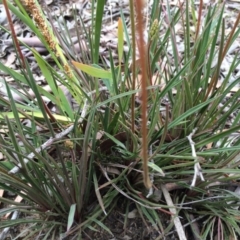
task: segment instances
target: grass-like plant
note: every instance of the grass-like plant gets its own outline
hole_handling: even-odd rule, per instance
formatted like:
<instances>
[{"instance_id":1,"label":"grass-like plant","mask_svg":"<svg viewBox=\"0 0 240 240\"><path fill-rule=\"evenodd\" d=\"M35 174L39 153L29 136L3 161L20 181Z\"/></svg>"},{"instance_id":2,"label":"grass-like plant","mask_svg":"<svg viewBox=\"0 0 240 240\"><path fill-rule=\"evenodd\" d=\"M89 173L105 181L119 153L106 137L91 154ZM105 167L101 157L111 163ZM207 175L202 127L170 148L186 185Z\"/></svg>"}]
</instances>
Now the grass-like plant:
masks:
<instances>
[{"instance_id":1,"label":"grass-like plant","mask_svg":"<svg viewBox=\"0 0 240 240\"><path fill-rule=\"evenodd\" d=\"M0 162L0 187L5 193L0 199L2 206L0 210L1 225L3 238L8 228L25 224L28 227L15 238L23 236L28 239L32 236L47 239L66 238L79 239L88 231L98 231L102 229L112 235L111 230L103 222L122 198L126 227L130 205L134 203L139 215L147 225L152 225L159 234L158 240L169 235L176 229L179 239L188 239L193 236L197 239L236 239L240 236L238 203L239 193L231 189L237 185L240 174L239 169L239 119L238 106L239 90L235 91L239 78L229 84L230 77L240 62L237 54L222 82L219 81L221 66L229 48L239 36L240 13L229 34L225 34L224 5L218 4L203 10L203 1L200 1L197 18L194 9L189 3L174 8L164 4L158 0L154 0L149 15L149 31L146 27L146 19L142 18L147 2L129 0L130 18L130 35L123 14L118 22L118 62L113 59L112 51L109 49L109 61L105 61L99 52L102 23L104 11L104 1L98 1L92 8L92 25L88 28L80 21L81 33L77 32L80 48L83 52L81 58L78 57L69 36L61 36L45 18L37 1L23 1L15 0L14 5L3 0L6 11L10 11L32 30L48 51L52 59L51 64L35 49L18 39L12 27L11 32L18 59L21 64L20 72L11 69L0 62L0 70L14 78L14 86L2 79L6 94L0 98L3 111L0 116L1 124L0 149L6 158ZM49 87L47 92L45 87L37 85L30 67L20 48L22 44L31 50L41 72ZM184 51L180 51L176 38L175 27L180 23L183 29ZM54 113L45 101L46 97L58 109ZM72 107L66 91L77 104L77 108ZM8 23L12 26L12 19L8 14ZM124 42L128 47L128 52L124 51ZM8 192L15 194L10 198ZM66 27L65 32L70 35ZM17 195L21 201L16 200ZM84 41L80 36L85 36Z\"/></svg>"}]
</instances>

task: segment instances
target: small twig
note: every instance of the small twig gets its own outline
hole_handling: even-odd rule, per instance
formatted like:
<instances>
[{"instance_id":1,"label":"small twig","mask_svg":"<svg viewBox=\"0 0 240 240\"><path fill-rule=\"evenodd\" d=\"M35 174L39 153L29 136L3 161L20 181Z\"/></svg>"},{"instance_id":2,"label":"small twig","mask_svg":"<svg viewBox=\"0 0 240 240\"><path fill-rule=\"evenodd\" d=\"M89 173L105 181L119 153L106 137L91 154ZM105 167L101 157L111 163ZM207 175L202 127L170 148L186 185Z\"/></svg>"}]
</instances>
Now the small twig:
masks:
<instances>
[{"instance_id":1,"label":"small twig","mask_svg":"<svg viewBox=\"0 0 240 240\"><path fill-rule=\"evenodd\" d=\"M183 227L179 218L177 215L176 207L173 203L170 195L165 186L162 183L161 188L161 189L163 193L165 199L169 208L170 212L174 214L172 217L173 217L174 224L180 240L187 240Z\"/></svg>"},{"instance_id":2,"label":"small twig","mask_svg":"<svg viewBox=\"0 0 240 240\"><path fill-rule=\"evenodd\" d=\"M203 176L201 167L198 161L195 149L195 144L192 139L192 137L195 133L197 130L197 128L193 129L192 133L187 136L188 139L191 146L192 151L192 155L195 159L194 170L194 176L192 182L191 187L194 187L196 183L197 177L198 176L200 176L201 180L204 181L205 181L204 177Z\"/></svg>"},{"instance_id":3,"label":"small twig","mask_svg":"<svg viewBox=\"0 0 240 240\"><path fill-rule=\"evenodd\" d=\"M153 196L153 186L150 187L152 188L150 188L148 193L146 197L147 198L149 198L152 194ZM151 182L153 185L154 179L154 173L150 173L149 176ZM153 152L152 149L152 145L150 145L149 156L151 157L153 153L151 152ZM152 159L149 161L154 162L154 160Z\"/></svg>"},{"instance_id":4,"label":"small twig","mask_svg":"<svg viewBox=\"0 0 240 240\"><path fill-rule=\"evenodd\" d=\"M206 216L201 216L197 218L196 218L190 222L187 223L182 226L185 228L193 223L198 221L199 220L200 220ZM175 231L176 233L176 230L172 230L174 231L168 232L165 236L165 237L170 235L174 233Z\"/></svg>"},{"instance_id":5,"label":"small twig","mask_svg":"<svg viewBox=\"0 0 240 240\"><path fill-rule=\"evenodd\" d=\"M180 206L178 207L183 206L190 205L190 206L194 204L195 203L205 202L212 201L214 199L222 199L226 197L224 196L216 196L214 197L204 198L200 200L192 201L179 204L175 204L175 206ZM192 209L192 207L188 208L191 209Z\"/></svg>"}]
</instances>

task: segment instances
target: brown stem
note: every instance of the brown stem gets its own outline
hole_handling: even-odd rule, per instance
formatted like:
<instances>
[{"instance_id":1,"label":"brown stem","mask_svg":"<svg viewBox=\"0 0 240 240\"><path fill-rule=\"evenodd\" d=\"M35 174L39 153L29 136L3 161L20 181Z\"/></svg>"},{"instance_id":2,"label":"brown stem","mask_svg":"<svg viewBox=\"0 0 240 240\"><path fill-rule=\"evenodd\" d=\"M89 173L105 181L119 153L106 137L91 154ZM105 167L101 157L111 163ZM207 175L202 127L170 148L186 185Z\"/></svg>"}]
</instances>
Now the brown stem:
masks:
<instances>
[{"instance_id":1,"label":"brown stem","mask_svg":"<svg viewBox=\"0 0 240 240\"><path fill-rule=\"evenodd\" d=\"M18 52L21 60L22 62L22 67L25 68L26 68L23 54L22 53L17 39L13 24L10 13L8 7L6 0L3 0L4 7L7 15L7 17L11 31L13 40L14 40L15 45Z\"/></svg>"},{"instance_id":2,"label":"brown stem","mask_svg":"<svg viewBox=\"0 0 240 240\"><path fill-rule=\"evenodd\" d=\"M132 90L135 90L136 84L136 47L135 40L136 36L135 31L134 11L134 7L133 0L131 0L129 1L130 5L130 10L131 14L130 15L131 19L131 23L132 41ZM131 100L131 128L133 135L135 131L135 110L134 112L135 104L135 94L133 94Z\"/></svg>"},{"instance_id":3,"label":"brown stem","mask_svg":"<svg viewBox=\"0 0 240 240\"><path fill-rule=\"evenodd\" d=\"M142 11L144 7L143 1L141 0L135 0L136 17L137 21L136 28L138 32L138 36L137 43L139 51L140 59L140 64L142 75L141 81L142 89L142 151L141 151L143 162L143 174L144 184L147 189L151 188L152 184L149 177L148 164L148 150L147 129L147 98L148 100L147 85L148 81L147 76L146 55L147 53L146 44L144 40L144 25L142 17Z\"/></svg>"}]
</instances>

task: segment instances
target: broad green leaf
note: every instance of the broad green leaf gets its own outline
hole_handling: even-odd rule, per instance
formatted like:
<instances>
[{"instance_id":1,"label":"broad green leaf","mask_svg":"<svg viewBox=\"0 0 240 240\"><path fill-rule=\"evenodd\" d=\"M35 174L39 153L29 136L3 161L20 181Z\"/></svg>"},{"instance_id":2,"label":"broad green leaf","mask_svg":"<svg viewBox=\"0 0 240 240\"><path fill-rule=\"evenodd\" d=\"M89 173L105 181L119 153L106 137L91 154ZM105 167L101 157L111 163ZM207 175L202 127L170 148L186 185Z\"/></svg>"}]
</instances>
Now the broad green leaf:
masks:
<instances>
[{"instance_id":1,"label":"broad green leaf","mask_svg":"<svg viewBox=\"0 0 240 240\"><path fill-rule=\"evenodd\" d=\"M113 81L105 78L103 78L101 79L105 86L106 86L110 93L112 93L113 89ZM98 69L105 70L103 69L99 66L96 64L92 64L92 66Z\"/></svg>"},{"instance_id":2,"label":"broad green leaf","mask_svg":"<svg viewBox=\"0 0 240 240\"><path fill-rule=\"evenodd\" d=\"M56 114L53 114L54 118L60 121L67 122L71 122L71 119L65 116L60 115ZM26 115L32 116L38 118L44 119L44 117L42 113L40 112L25 112ZM4 119L5 115L6 116L10 119L14 119L15 117L14 118L14 113L12 112L4 112L6 113L1 113L0 115L0 119ZM23 116L25 115L19 113L19 118L22 119L27 117L25 116Z\"/></svg>"},{"instance_id":3,"label":"broad green leaf","mask_svg":"<svg viewBox=\"0 0 240 240\"><path fill-rule=\"evenodd\" d=\"M77 68L86 73L94 77L95 77L103 79L105 78L106 79L112 79L112 75L110 71L105 70L101 69L91 66L84 64L78 62L72 61L73 65Z\"/></svg>"},{"instance_id":4,"label":"broad green leaf","mask_svg":"<svg viewBox=\"0 0 240 240\"><path fill-rule=\"evenodd\" d=\"M72 204L70 208L69 214L68 217L67 227L67 231L69 231L74 221L74 218L76 210L76 204Z\"/></svg>"}]
</instances>

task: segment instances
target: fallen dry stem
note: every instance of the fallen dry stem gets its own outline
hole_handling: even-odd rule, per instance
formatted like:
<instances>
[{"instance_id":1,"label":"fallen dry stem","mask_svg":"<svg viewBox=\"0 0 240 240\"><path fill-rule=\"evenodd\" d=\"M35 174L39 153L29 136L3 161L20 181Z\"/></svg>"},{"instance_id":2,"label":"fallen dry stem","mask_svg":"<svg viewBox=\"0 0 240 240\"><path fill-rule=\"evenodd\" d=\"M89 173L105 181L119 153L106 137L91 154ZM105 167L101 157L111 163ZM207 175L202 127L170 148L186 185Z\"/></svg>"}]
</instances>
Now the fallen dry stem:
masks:
<instances>
[{"instance_id":1,"label":"fallen dry stem","mask_svg":"<svg viewBox=\"0 0 240 240\"><path fill-rule=\"evenodd\" d=\"M165 199L169 208L170 212L174 214L172 217L174 222L175 227L178 234L180 240L187 240L183 227L179 218L177 215L176 206L174 206L173 202L170 195L168 191L164 185L161 185L161 189L163 193Z\"/></svg>"}]
</instances>

